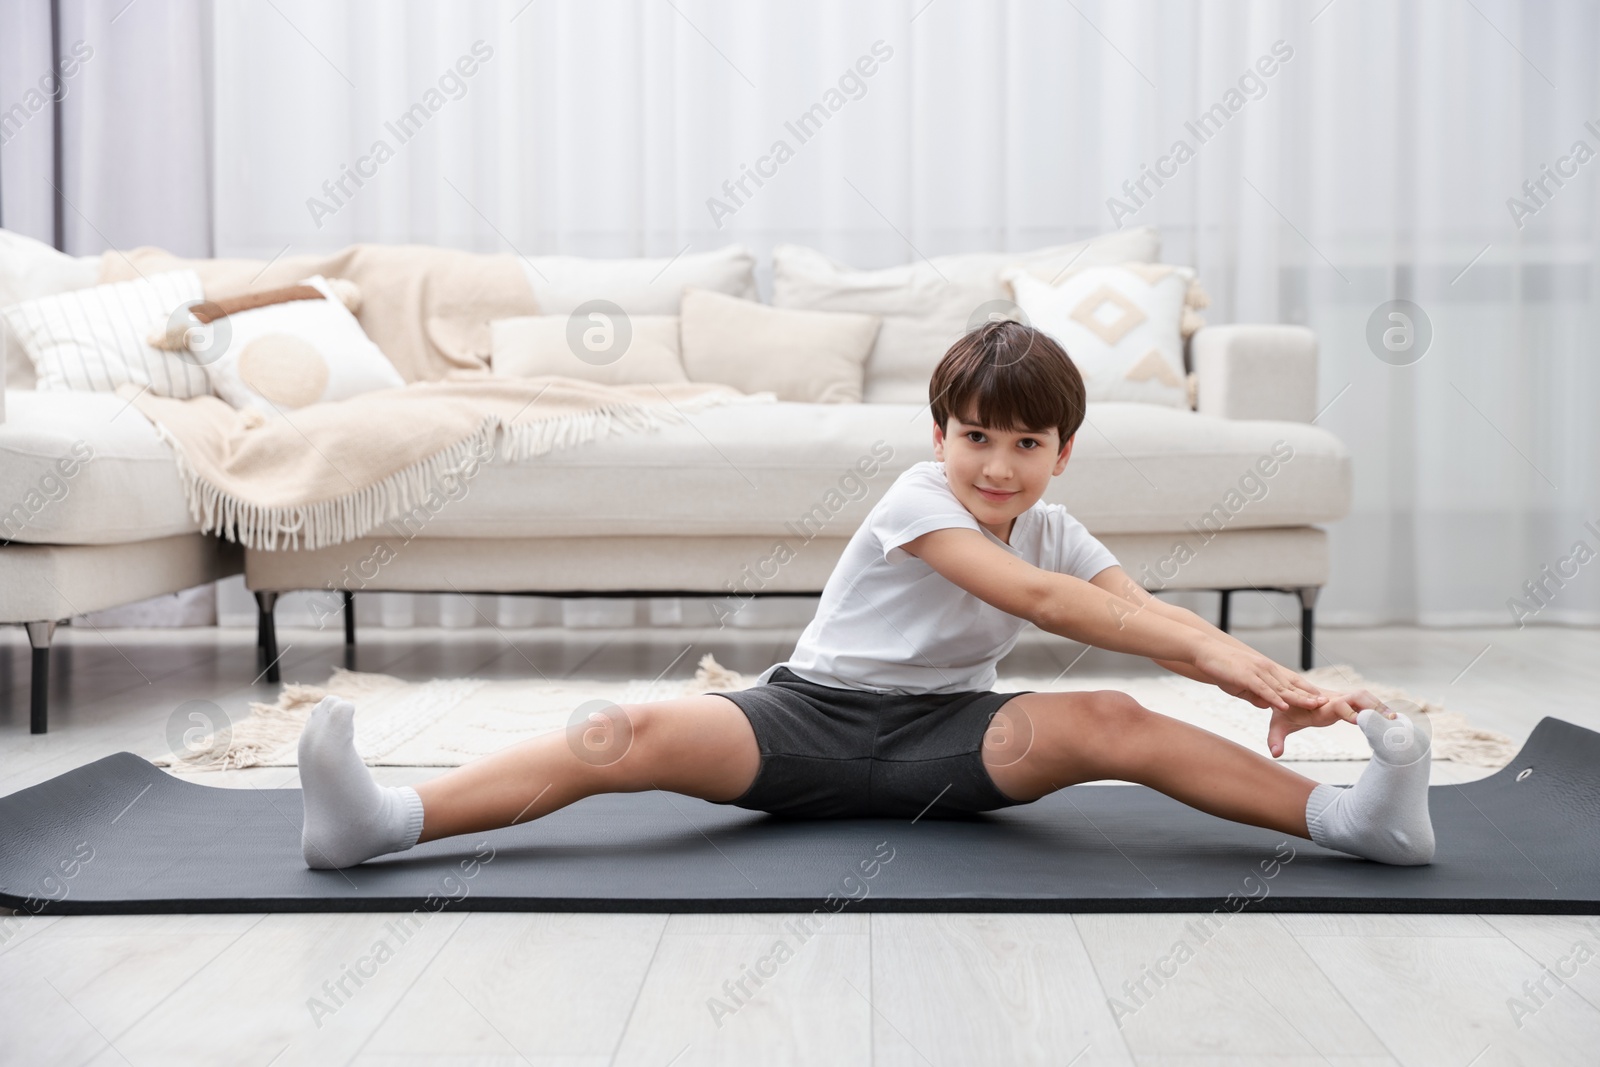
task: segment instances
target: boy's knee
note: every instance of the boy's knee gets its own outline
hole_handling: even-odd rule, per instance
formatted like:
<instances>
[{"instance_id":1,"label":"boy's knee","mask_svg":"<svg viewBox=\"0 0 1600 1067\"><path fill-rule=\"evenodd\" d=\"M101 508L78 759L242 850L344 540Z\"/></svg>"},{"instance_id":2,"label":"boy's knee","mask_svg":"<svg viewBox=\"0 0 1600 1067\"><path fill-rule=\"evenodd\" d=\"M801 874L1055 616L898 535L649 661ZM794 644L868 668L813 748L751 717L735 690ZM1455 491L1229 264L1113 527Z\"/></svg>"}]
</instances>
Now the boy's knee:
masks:
<instances>
[{"instance_id":1,"label":"boy's knee","mask_svg":"<svg viewBox=\"0 0 1600 1067\"><path fill-rule=\"evenodd\" d=\"M638 776L648 759L658 727L656 711L648 704L618 704L607 701L594 701L576 713L567 730L568 745L575 757L590 768L608 788Z\"/></svg>"},{"instance_id":2,"label":"boy's knee","mask_svg":"<svg viewBox=\"0 0 1600 1067\"><path fill-rule=\"evenodd\" d=\"M675 717L672 708L660 702L614 705L620 712L619 745L615 759L607 765L608 788L617 791L640 791L663 787L660 783L672 777L675 771L694 759L693 745L683 736L681 716Z\"/></svg>"},{"instance_id":3,"label":"boy's knee","mask_svg":"<svg viewBox=\"0 0 1600 1067\"><path fill-rule=\"evenodd\" d=\"M1128 694L1113 689L1073 694L1064 710L1025 695L1007 703L995 716L983 740L990 764L1018 763L1025 759L1049 767L1065 767L1108 760L1132 738L1134 730L1152 714ZM1047 699L1058 702L1060 695L1049 694Z\"/></svg>"},{"instance_id":4,"label":"boy's knee","mask_svg":"<svg viewBox=\"0 0 1600 1067\"><path fill-rule=\"evenodd\" d=\"M1086 756L1096 763L1122 763L1131 749L1137 749L1143 745L1138 733L1153 713L1128 694L1113 689L1087 692L1081 708L1081 717L1073 738L1081 756Z\"/></svg>"},{"instance_id":5,"label":"boy's knee","mask_svg":"<svg viewBox=\"0 0 1600 1067\"><path fill-rule=\"evenodd\" d=\"M1099 724L1111 729L1123 729L1137 724L1151 713L1133 697L1126 693L1116 690L1098 690L1086 694L1088 713Z\"/></svg>"}]
</instances>

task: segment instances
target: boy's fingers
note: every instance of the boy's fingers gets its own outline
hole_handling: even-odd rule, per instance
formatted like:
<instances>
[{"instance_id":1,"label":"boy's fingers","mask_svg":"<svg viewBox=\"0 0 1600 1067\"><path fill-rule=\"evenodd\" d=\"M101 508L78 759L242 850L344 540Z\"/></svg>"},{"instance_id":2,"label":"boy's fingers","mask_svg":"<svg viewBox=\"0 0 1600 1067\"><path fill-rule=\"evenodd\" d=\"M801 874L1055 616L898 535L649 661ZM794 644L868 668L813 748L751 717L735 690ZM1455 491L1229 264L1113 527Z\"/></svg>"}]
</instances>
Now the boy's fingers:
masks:
<instances>
[{"instance_id":1,"label":"boy's fingers","mask_svg":"<svg viewBox=\"0 0 1600 1067\"><path fill-rule=\"evenodd\" d=\"M1287 700L1277 690L1268 679L1258 678L1255 683L1258 691L1270 701L1273 707L1285 711L1289 706Z\"/></svg>"},{"instance_id":2,"label":"boy's fingers","mask_svg":"<svg viewBox=\"0 0 1600 1067\"><path fill-rule=\"evenodd\" d=\"M1342 698L1346 705L1354 711L1370 708L1375 710L1385 717L1393 720L1398 715L1368 690L1361 689L1349 693L1343 694Z\"/></svg>"},{"instance_id":3,"label":"boy's fingers","mask_svg":"<svg viewBox=\"0 0 1600 1067\"><path fill-rule=\"evenodd\" d=\"M1365 706L1358 694L1333 694L1329 705L1339 717L1351 723L1357 723L1358 713Z\"/></svg>"},{"instance_id":4,"label":"boy's fingers","mask_svg":"<svg viewBox=\"0 0 1600 1067\"><path fill-rule=\"evenodd\" d=\"M1291 683L1297 691L1307 694L1317 700L1318 704L1325 703L1328 697L1320 688L1310 684L1298 675L1290 673Z\"/></svg>"},{"instance_id":5,"label":"boy's fingers","mask_svg":"<svg viewBox=\"0 0 1600 1067\"><path fill-rule=\"evenodd\" d=\"M1297 705L1308 710L1313 710L1323 707L1326 703L1326 699L1322 694L1310 693L1297 689L1292 689L1287 691L1285 695Z\"/></svg>"},{"instance_id":6,"label":"boy's fingers","mask_svg":"<svg viewBox=\"0 0 1600 1067\"><path fill-rule=\"evenodd\" d=\"M1392 710L1382 701L1366 689L1362 689L1356 695L1365 707L1373 708L1386 717L1392 719L1397 718L1397 713Z\"/></svg>"},{"instance_id":7,"label":"boy's fingers","mask_svg":"<svg viewBox=\"0 0 1600 1067\"><path fill-rule=\"evenodd\" d=\"M1269 726L1268 748L1274 758L1281 756L1284 750L1284 741L1289 731L1280 723L1274 723Z\"/></svg>"},{"instance_id":8,"label":"boy's fingers","mask_svg":"<svg viewBox=\"0 0 1600 1067\"><path fill-rule=\"evenodd\" d=\"M1306 686L1298 676L1281 668L1274 664L1271 671L1271 677L1276 690L1286 699L1301 707L1312 708L1321 706L1324 702L1322 694L1314 688Z\"/></svg>"},{"instance_id":9,"label":"boy's fingers","mask_svg":"<svg viewBox=\"0 0 1600 1067\"><path fill-rule=\"evenodd\" d=\"M1301 695L1314 702L1306 706L1319 706L1325 702L1327 698L1318 688L1309 684L1297 674L1274 663L1273 667L1275 679L1279 682L1284 691Z\"/></svg>"},{"instance_id":10,"label":"boy's fingers","mask_svg":"<svg viewBox=\"0 0 1600 1067\"><path fill-rule=\"evenodd\" d=\"M1230 696L1247 701L1258 707L1265 708L1271 706L1257 693L1242 685L1231 691L1225 690Z\"/></svg>"}]
</instances>

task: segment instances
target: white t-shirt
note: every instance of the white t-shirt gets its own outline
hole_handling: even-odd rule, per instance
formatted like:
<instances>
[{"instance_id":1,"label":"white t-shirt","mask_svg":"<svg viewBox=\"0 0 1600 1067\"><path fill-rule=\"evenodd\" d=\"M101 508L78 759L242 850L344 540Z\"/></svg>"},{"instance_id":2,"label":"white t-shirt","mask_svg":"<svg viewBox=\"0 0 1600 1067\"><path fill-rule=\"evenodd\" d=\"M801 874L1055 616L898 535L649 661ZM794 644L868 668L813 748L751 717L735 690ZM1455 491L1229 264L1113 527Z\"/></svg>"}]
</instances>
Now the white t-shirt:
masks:
<instances>
[{"instance_id":1,"label":"white t-shirt","mask_svg":"<svg viewBox=\"0 0 1600 1067\"><path fill-rule=\"evenodd\" d=\"M851 538L824 588L816 616L804 630L790 659L763 672L756 683L766 683L780 665L817 684L883 693L943 693L991 690L997 681L996 663L1014 646L1027 623L969 593L899 546L931 530L954 527L978 530L996 544L1036 567L1088 580L1119 561L1062 506L1039 501L1015 519L1009 544L982 527L950 489L942 462L927 460L915 464L896 479Z\"/></svg>"}]
</instances>

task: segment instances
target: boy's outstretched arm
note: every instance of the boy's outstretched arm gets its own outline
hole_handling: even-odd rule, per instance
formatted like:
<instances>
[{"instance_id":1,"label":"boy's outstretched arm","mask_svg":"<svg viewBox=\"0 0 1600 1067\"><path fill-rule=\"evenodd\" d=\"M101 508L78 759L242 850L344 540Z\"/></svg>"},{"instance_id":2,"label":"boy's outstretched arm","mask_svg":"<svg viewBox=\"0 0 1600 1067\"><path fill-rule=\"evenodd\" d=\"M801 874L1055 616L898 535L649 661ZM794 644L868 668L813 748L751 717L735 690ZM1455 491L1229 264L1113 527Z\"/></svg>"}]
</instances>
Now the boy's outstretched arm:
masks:
<instances>
[{"instance_id":1,"label":"boy's outstretched arm","mask_svg":"<svg viewBox=\"0 0 1600 1067\"><path fill-rule=\"evenodd\" d=\"M1392 719L1397 715L1366 690L1339 692L1304 683L1308 687L1327 698L1321 707L1304 710L1292 707L1284 711L1275 710L1269 729L1269 748L1275 756L1282 754L1284 737L1295 730L1312 726L1324 726L1341 719L1354 723L1360 710L1373 707ZM1121 597L1129 603L1129 610L1154 611L1215 638L1248 650L1248 646L1192 612L1154 597L1117 566L1107 568L1092 578L1092 583ZM1224 685L1188 663L1151 657L1159 664L1175 673L1227 689ZM1260 707L1270 706L1248 693L1233 693Z\"/></svg>"},{"instance_id":2,"label":"boy's outstretched arm","mask_svg":"<svg viewBox=\"0 0 1600 1067\"><path fill-rule=\"evenodd\" d=\"M1263 707L1315 709L1325 704L1325 696L1294 673L1245 645L1189 626L1158 610L1146 610L1115 593L1075 577L1038 568L997 546L974 529L942 528L925 533L901 546L958 586L999 609L1028 620L1048 632L1102 648L1193 667L1206 680L1235 695L1242 695Z\"/></svg>"},{"instance_id":3,"label":"boy's outstretched arm","mask_svg":"<svg viewBox=\"0 0 1600 1067\"><path fill-rule=\"evenodd\" d=\"M1252 651L1249 646L1190 611L1160 600L1137 583L1119 565L1103 569L1090 582L1128 602L1128 611L1153 611L1222 641ZM1178 674L1210 684L1215 684L1215 680L1205 676L1191 664L1151 657L1160 665Z\"/></svg>"}]
</instances>

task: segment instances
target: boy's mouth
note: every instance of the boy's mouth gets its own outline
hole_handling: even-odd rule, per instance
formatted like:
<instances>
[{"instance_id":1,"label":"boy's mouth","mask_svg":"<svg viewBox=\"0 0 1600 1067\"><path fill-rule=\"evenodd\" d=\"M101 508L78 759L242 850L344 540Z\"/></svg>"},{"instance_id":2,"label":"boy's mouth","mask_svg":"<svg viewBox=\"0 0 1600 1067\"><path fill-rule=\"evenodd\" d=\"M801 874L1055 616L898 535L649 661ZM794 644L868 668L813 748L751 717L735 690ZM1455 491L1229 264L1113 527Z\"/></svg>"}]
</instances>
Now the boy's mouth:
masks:
<instances>
[{"instance_id":1,"label":"boy's mouth","mask_svg":"<svg viewBox=\"0 0 1600 1067\"><path fill-rule=\"evenodd\" d=\"M992 490L979 486L975 486L985 499L994 502L1003 502L1010 499L1017 494L1020 490L1005 491L1003 490Z\"/></svg>"}]
</instances>

